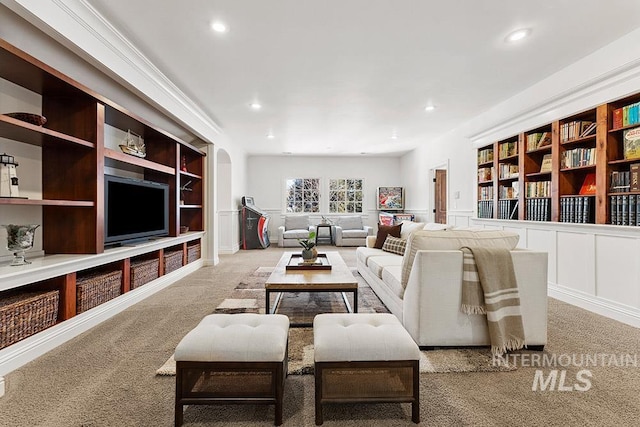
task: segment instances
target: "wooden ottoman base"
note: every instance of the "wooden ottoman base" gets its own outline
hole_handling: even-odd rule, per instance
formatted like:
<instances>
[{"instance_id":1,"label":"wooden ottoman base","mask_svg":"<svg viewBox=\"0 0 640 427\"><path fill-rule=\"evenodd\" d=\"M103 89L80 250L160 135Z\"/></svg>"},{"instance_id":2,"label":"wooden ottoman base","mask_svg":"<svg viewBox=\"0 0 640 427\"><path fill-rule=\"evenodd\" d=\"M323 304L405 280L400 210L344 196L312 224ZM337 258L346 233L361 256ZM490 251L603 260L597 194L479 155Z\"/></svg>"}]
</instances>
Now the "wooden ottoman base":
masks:
<instances>
[{"instance_id":1,"label":"wooden ottoman base","mask_svg":"<svg viewBox=\"0 0 640 427\"><path fill-rule=\"evenodd\" d=\"M404 360L402 361L362 361L340 362L315 362L315 419L316 425L323 425L323 404L330 403L404 403L412 403L412 420L415 424L420 422L419 406L419 360Z\"/></svg>"},{"instance_id":2,"label":"wooden ottoman base","mask_svg":"<svg viewBox=\"0 0 640 427\"><path fill-rule=\"evenodd\" d=\"M180 361L176 362L175 426L181 426L183 422L183 405L246 404L258 404L275 405L275 425L281 425L282 421L284 386L287 370L287 354L282 362L202 362Z\"/></svg>"}]
</instances>

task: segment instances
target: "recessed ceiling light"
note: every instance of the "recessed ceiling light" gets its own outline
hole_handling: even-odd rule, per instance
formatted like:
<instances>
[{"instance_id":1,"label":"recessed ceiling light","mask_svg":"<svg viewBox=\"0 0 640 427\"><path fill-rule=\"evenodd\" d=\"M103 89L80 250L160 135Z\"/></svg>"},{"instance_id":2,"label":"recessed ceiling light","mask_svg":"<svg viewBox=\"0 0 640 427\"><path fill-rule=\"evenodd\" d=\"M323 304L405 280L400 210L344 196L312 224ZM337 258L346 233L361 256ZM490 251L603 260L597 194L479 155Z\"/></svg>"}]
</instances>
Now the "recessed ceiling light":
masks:
<instances>
[{"instance_id":1,"label":"recessed ceiling light","mask_svg":"<svg viewBox=\"0 0 640 427\"><path fill-rule=\"evenodd\" d=\"M254 110L259 110L263 107L262 106L261 104L257 102L254 102L250 104L250 108Z\"/></svg>"},{"instance_id":2,"label":"recessed ceiling light","mask_svg":"<svg viewBox=\"0 0 640 427\"><path fill-rule=\"evenodd\" d=\"M221 33L225 33L228 31L228 27L223 22L219 21L216 21L211 24L211 28L216 32Z\"/></svg>"},{"instance_id":3,"label":"recessed ceiling light","mask_svg":"<svg viewBox=\"0 0 640 427\"><path fill-rule=\"evenodd\" d=\"M272 134L274 133L271 133L271 132L267 134L267 138L269 139L273 139L276 137Z\"/></svg>"},{"instance_id":4,"label":"recessed ceiling light","mask_svg":"<svg viewBox=\"0 0 640 427\"><path fill-rule=\"evenodd\" d=\"M527 37L531 34L532 30L529 28L525 28L523 29L519 29L512 32L508 35L506 36L505 41L510 43L519 41Z\"/></svg>"},{"instance_id":5,"label":"recessed ceiling light","mask_svg":"<svg viewBox=\"0 0 640 427\"><path fill-rule=\"evenodd\" d=\"M425 111L429 112L435 110L436 107L433 105L428 105L425 107Z\"/></svg>"},{"instance_id":6,"label":"recessed ceiling light","mask_svg":"<svg viewBox=\"0 0 640 427\"><path fill-rule=\"evenodd\" d=\"M390 138L395 140L395 139L399 138L398 137L396 133L393 133L390 137Z\"/></svg>"}]
</instances>

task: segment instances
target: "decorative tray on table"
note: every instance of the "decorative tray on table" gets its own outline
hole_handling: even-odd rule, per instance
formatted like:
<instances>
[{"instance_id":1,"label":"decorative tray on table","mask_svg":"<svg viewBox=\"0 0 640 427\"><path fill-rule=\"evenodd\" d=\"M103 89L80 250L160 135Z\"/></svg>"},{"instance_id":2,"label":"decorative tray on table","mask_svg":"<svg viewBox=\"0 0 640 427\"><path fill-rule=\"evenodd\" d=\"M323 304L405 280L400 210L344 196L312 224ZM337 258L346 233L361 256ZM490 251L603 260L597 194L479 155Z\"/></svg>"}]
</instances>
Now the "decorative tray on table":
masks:
<instances>
[{"instance_id":1,"label":"decorative tray on table","mask_svg":"<svg viewBox=\"0 0 640 427\"><path fill-rule=\"evenodd\" d=\"M292 254L290 260L286 266L286 270L331 270L332 267L328 259L326 254L318 254L317 258L312 262L308 262L304 261L301 254Z\"/></svg>"}]
</instances>

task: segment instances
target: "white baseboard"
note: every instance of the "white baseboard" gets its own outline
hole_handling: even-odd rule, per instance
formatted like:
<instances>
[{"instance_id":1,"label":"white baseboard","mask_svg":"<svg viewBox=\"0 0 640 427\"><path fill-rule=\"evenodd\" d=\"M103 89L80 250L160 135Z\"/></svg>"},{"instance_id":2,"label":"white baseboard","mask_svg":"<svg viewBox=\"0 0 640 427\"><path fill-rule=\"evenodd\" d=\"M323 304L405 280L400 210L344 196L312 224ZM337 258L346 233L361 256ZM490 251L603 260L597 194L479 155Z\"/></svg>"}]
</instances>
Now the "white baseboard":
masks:
<instances>
[{"instance_id":1,"label":"white baseboard","mask_svg":"<svg viewBox=\"0 0 640 427\"><path fill-rule=\"evenodd\" d=\"M203 260L199 259L179 269L120 296L99 306L57 324L41 332L16 343L0 351L0 397L5 393L5 382L3 376L33 360L58 346L75 337L170 285L180 279L197 270L203 266Z\"/></svg>"},{"instance_id":2,"label":"white baseboard","mask_svg":"<svg viewBox=\"0 0 640 427\"><path fill-rule=\"evenodd\" d=\"M240 246L238 245L234 245L231 247L220 247L219 250L219 254L227 255L231 255L234 254L240 250Z\"/></svg>"},{"instance_id":3,"label":"white baseboard","mask_svg":"<svg viewBox=\"0 0 640 427\"><path fill-rule=\"evenodd\" d=\"M548 292L549 296L559 300L579 307L640 329L640 310L626 306L588 294L555 284L549 283Z\"/></svg>"}]
</instances>

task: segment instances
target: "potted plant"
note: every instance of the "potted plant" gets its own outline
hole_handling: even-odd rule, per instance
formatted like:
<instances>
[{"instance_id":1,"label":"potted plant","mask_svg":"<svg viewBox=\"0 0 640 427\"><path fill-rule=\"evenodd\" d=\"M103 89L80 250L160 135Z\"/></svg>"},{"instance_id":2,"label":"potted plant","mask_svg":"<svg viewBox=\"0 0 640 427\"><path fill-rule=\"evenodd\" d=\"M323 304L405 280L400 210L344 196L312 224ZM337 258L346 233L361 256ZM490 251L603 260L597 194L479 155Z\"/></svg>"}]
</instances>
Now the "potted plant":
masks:
<instances>
[{"instance_id":1,"label":"potted plant","mask_svg":"<svg viewBox=\"0 0 640 427\"><path fill-rule=\"evenodd\" d=\"M303 247L302 254L303 261L311 263L315 261L317 257L318 253L317 252L315 239L316 235L316 231L310 231L307 239L298 239L299 244Z\"/></svg>"}]
</instances>

